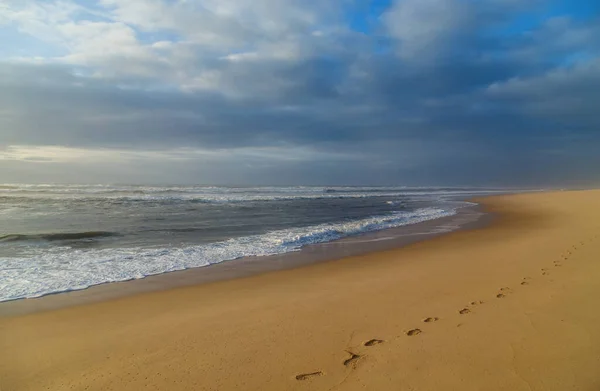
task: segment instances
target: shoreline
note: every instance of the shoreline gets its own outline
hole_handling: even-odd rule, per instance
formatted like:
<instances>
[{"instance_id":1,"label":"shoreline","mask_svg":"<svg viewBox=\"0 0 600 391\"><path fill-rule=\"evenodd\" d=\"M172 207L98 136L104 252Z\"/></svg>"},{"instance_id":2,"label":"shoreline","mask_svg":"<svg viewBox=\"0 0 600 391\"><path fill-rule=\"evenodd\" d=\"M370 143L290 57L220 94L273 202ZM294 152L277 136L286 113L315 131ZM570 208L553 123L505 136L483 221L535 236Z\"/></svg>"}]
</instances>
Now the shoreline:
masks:
<instances>
[{"instance_id":1,"label":"shoreline","mask_svg":"<svg viewBox=\"0 0 600 391\"><path fill-rule=\"evenodd\" d=\"M345 390L480 390L533 391L596 390L600 385L600 335L597 299L600 295L600 211L597 207L600 190L589 190L495 196L478 199L495 220L483 228L456 231L404 247L229 280L144 293L24 315L0 317L0 386L17 391L80 389L114 391L135 389L204 390Z\"/></svg>"},{"instance_id":2,"label":"shoreline","mask_svg":"<svg viewBox=\"0 0 600 391\"><path fill-rule=\"evenodd\" d=\"M283 270L290 270L324 262L328 262L344 258L397 249L458 231L482 228L490 224L494 217L484 211L481 205L475 203L458 209L455 215L425 221L346 237L329 242L307 245L297 251L266 256L249 256L213 264L208 266L192 268L150 275L143 278L97 284L81 289L51 293L37 297L14 299L0 302L0 316L11 316L51 310L77 305L88 304L144 293L167 290L180 287L199 285L253 276ZM470 198L464 202L472 202Z\"/></svg>"}]
</instances>

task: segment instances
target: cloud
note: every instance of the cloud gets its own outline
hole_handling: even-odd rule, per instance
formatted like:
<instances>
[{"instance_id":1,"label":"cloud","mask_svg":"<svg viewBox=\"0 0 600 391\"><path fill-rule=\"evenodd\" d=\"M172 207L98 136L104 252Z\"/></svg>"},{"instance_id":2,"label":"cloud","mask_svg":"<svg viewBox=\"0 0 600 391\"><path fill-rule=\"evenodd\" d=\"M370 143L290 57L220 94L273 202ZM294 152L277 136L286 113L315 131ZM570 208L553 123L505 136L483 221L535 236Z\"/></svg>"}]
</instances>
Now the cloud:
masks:
<instances>
[{"instance_id":1,"label":"cloud","mask_svg":"<svg viewBox=\"0 0 600 391\"><path fill-rule=\"evenodd\" d=\"M422 58L441 54L444 49L450 49L449 44L446 48L442 47L453 39L464 38L464 33L469 29L475 18L472 8L466 3L461 1L439 0L407 0L403 1L396 1L385 14L384 19L391 36L399 41L399 53L402 58L410 60L418 60Z\"/></svg>"},{"instance_id":2,"label":"cloud","mask_svg":"<svg viewBox=\"0 0 600 391\"><path fill-rule=\"evenodd\" d=\"M315 50L323 50L326 39L310 33L334 21L341 10L335 5L322 5L317 2L288 1L284 3L272 0L248 1L202 1L170 2L158 0L104 0L93 8L72 2L60 1L39 4L31 1L9 3L6 19L18 27L20 32L42 40L56 47L58 55L46 58L47 62L86 67L93 76L114 79L121 83L128 83L128 78L145 79L145 83L165 84L188 90L218 90L231 95L241 94L241 88L230 82L234 73L241 74L238 78L250 79L254 71L269 72L263 65L270 62L276 72L285 72L281 68L292 62L305 60ZM277 85L285 89L288 80L280 80ZM239 62L244 62L255 69L240 66ZM271 63L272 59L283 64Z\"/></svg>"},{"instance_id":3,"label":"cloud","mask_svg":"<svg viewBox=\"0 0 600 391\"><path fill-rule=\"evenodd\" d=\"M485 94L492 99L496 99L509 104L518 104L519 111L527 115L536 117L541 121L552 121L554 124L581 132L597 134L600 123L600 116L598 116L596 103L600 98L600 58L579 62L574 65L561 67L533 77L525 78L517 77L490 85Z\"/></svg>"},{"instance_id":4,"label":"cloud","mask_svg":"<svg viewBox=\"0 0 600 391\"><path fill-rule=\"evenodd\" d=\"M491 50L500 43L492 38L495 33L510 26L516 18L535 8L539 1L499 0L471 1L467 0L398 0L383 14L384 26L395 41L397 53L404 61L426 63L442 59L446 61L453 58L476 57L482 55L482 49Z\"/></svg>"},{"instance_id":5,"label":"cloud","mask_svg":"<svg viewBox=\"0 0 600 391\"><path fill-rule=\"evenodd\" d=\"M0 28L14 36L0 53L0 146L5 153L0 165L28 178L41 176L78 181L92 171L101 179L132 177L152 181L177 177L180 181L338 183L523 183L527 182L554 183L570 178L597 179L592 166L600 161L590 150L600 142L594 103L599 100L599 15L578 16L576 9L548 14L546 1L395 0L387 7L372 9L353 1L218 1L104 0L97 3L66 1L10 1L2 4ZM65 174L64 165L81 162L76 174ZM140 174L146 168L151 166L154 174Z\"/></svg>"}]
</instances>

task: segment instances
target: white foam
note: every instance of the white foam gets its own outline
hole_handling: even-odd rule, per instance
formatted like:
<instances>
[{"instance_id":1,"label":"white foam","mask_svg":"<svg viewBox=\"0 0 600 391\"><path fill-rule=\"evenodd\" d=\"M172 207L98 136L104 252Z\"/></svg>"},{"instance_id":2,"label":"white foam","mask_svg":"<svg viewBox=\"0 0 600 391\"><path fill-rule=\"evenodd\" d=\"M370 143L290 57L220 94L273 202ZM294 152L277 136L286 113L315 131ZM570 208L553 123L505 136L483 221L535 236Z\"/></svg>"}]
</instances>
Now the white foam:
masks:
<instances>
[{"instance_id":1,"label":"white foam","mask_svg":"<svg viewBox=\"0 0 600 391\"><path fill-rule=\"evenodd\" d=\"M83 289L97 284L142 278L146 276L173 271L205 266L246 256L262 256L296 251L306 245L327 242L351 235L406 225L453 215L457 212L453 209L423 208L410 212L397 212L383 216L376 216L348 222L323 224L309 227L280 230L264 234L237 238L215 243L179 248L167 248L145 249L138 248L120 249L83 249L58 248L42 251L29 257L11 258L0 258L0 301L43 296L52 293Z\"/></svg>"},{"instance_id":2,"label":"white foam","mask_svg":"<svg viewBox=\"0 0 600 391\"><path fill-rule=\"evenodd\" d=\"M0 197L17 197L65 200L93 199L135 201L193 201L213 203L224 203L311 199L354 198L361 198L377 196L386 197L395 197L409 195L423 197L427 199L438 199L451 196L480 195L502 192L507 190L477 190L421 188L393 187L378 188L374 187L334 187L330 188L320 187L274 187L240 188L193 186L170 186L166 187L150 186L134 186L94 185L23 185L11 184L0 188Z\"/></svg>"}]
</instances>

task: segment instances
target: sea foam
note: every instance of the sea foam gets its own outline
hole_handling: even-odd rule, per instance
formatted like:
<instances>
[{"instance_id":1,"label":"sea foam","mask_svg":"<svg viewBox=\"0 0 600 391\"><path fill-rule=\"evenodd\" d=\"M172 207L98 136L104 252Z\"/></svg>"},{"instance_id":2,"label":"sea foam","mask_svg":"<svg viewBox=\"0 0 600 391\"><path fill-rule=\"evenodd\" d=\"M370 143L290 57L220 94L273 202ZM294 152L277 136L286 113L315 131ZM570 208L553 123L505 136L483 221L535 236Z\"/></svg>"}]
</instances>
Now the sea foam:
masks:
<instances>
[{"instance_id":1,"label":"sea foam","mask_svg":"<svg viewBox=\"0 0 600 391\"><path fill-rule=\"evenodd\" d=\"M453 215L457 210L432 207L406 211L402 211L357 220L278 230L259 235L240 237L214 243L184 247L96 249L75 249L68 247L59 247L41 250L27 257L10 257L0 258L0 301L37 297L53 293L83 289L97 284L143 278L152 275L191 268L201 267L249 256L264 256L296 251L307 245L326 242L361 233L402 226Z\"/></svg>"}]
</instances>

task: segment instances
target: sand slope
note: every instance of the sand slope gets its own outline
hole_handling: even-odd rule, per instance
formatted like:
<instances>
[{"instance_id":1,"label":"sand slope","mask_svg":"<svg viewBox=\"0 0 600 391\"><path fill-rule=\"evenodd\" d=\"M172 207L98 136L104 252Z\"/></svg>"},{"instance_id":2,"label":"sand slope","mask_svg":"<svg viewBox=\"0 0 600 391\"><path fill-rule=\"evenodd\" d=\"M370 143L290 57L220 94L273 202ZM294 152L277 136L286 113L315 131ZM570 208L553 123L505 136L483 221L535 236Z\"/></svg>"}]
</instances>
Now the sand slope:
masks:
<instances>
[{"instance_id":1,"label":"sand slope","mask_svg":"<svg viewBox=\"0 0 600 391\"><path fill-rule=\"evenodd\" d=\"M0 318L0 384L2 390L434 390L600 390L600 190L530 194L487 198L481 201L500 218L489 228L452 234L400 249L247 278L146 294L30 315Z\"/></svg>"}]
</instances>

